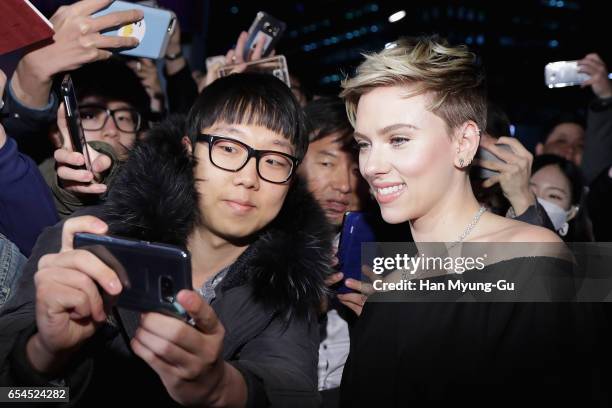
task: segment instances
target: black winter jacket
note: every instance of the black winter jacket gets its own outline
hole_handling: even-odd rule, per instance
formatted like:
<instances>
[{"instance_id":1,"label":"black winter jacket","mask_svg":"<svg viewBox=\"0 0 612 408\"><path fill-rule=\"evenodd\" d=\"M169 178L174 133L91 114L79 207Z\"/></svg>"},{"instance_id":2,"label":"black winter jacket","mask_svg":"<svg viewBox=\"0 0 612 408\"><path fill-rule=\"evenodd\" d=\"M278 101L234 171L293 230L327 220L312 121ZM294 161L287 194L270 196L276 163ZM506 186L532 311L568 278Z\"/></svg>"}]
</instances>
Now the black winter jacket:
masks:
<instances>
[{"instance_id":1,"label":"black winter jacket","mask_svg":"<svg viewBox=\"0 0 612 408\"><path fill-rule=\"evenodd\" d=\"M291 187L280 213L236 261L216 290L217 296L211 304L226 329L222 356L242 373L248 384L248 406L303 407L318 407L317 371L319 337L316 319L316 310L325 291L324 280L331 264L331 234L324 215L299 178ZM151 132L149 137L135 148L109 193L108 201L102 206L90 208L75 215L94 214L109 223L111 234L184 246L188 234L198 220L197 194L193 178L193 161L185 152L180 140L183 133L183 122L167 122ZM69 387L71 403L80 406L111 406L118 403L123 406L175 406L155 371L132 353L116 328L107 324L86 344L62 378ZM50 382L32 370L25 357L25 343L35 331L35 290L33 278L39 258L60 249L62 223L43 232L21 276L16 294L4 308L0 317L0 386L47 386Z\"/></svg>"}]
</instances>

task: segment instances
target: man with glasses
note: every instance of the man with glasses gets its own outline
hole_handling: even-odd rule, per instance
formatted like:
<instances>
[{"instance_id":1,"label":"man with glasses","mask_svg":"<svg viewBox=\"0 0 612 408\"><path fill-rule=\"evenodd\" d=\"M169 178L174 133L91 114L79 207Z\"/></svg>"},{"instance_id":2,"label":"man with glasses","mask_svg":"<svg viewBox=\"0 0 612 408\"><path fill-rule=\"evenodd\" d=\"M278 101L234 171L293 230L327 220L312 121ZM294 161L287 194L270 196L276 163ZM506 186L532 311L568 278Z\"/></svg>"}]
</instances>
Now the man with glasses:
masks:
<instances>
[{"instance_id":1,"label":"man with glasses","mask_svg":"<svg viewBox=\"0 0 612 408\"><path fill-rule=\"evenodd\" d=\"M189 114L186 125L175 120L150 130L146 139L136 146L112 185L105 205L86 209L82 214L43 232L18 284L21 291L6 305L7 312L0 319L0 384L45 383L50 379L70 385L71 404L82 406L120 404L130 406L231 406L318 407L317 377L318 315L331 263L332 233L322 211L295 172L305 154L308 142L303 111L287 86L272 75L246 73L220 78L204 89ZM193 327L178 319L153 312L141 314L134 337L126 341L108 320L99 290L116 296L122 289L115 272L93 254L71 247L75 232L108 234L187 247L191 254L193 290L179 291L177 300L195 321Z\"/></svg>"},{"instance_id":2,"label":"man with glasses","mask_svg":"<svg viewBox=\"0 0 612 408\"><path fill-rule=\"evenodd\" d=\"M73 151L68 133L63 105L59 108L57 121L58 129L52 136L58 149L54 152L54 157L42 163L40 167L45 179L52 190L59 215L63 218L69 216L80 207L96 204L107 190L108 185L112 180L120 164L126 160L130 151L148 124L149 98L139 79L122 60L112 58L108 60L89 64L71 73L79 106L79 111L84 134L88 144L94 172L77 168L84 163L84 155Z\"/></svg>"},{"instance_id":3,"label":"man with glasses","mask_svg":"<svg viewBox=\"0 0 612 408\"><path fill-rule=\"evenodd\" d=\"M237 172L246 166L250 159L254 157L256 161L257 172L260 178L271 183L278 184L286 183L291 177L299 162L297 158L286 153L273 150L257 150L238 140L228 137L205 134L199 134L196 139L199 142L206 142L209 146L209 160L215 166L221 169L233 172Z\"/></svg>"}]
</instances>

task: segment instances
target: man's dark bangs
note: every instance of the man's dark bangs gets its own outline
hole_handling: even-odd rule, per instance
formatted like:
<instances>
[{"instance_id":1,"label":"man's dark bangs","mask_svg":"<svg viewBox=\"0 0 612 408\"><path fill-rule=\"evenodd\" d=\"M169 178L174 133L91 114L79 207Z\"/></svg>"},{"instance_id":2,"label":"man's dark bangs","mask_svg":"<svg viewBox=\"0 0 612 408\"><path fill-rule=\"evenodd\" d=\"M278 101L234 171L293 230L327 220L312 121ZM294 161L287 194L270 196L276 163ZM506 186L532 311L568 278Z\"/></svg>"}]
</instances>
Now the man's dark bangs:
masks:
<instances>
[{"instance_id":1,"label":"man's dark bangs","mask_svg":"<svg viewBox=\"0 0 612 408\"><path fill-rule=\"evenodd\" d=\"M306 136L305 119L301 108L286 85L279 80L270 75L254 74L234 74L216 81L204 90L190 112L188 123L190 136L193 142L202 129L221 123L251 125L264 127L287 138L295 148L295 156L301 159L305 153L308 141Z\"/></svg>"}]
</instances>

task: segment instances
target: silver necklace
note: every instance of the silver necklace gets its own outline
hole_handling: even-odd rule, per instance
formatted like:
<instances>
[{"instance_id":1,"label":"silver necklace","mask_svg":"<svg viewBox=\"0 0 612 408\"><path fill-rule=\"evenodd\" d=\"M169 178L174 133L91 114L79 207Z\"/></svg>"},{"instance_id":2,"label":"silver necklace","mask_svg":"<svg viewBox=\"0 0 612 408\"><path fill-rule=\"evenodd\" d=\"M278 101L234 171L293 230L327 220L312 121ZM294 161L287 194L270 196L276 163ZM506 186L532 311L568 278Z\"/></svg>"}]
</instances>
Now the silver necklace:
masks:
<instances>
[{"instance_id":1,"label":"silver necklace","mask_svg":"<svg viewBox=\"0 0 612 408\"><path fill-rule=\"evenodd\" d=\"M450 249L454 247L463 241L471 232L478 222L482 215L486 210L485 206L481 206L478 211L473 218L461 235L459 237L457 241L452 242L450 246L446 249Z\"/></svg>"}]
</instances>

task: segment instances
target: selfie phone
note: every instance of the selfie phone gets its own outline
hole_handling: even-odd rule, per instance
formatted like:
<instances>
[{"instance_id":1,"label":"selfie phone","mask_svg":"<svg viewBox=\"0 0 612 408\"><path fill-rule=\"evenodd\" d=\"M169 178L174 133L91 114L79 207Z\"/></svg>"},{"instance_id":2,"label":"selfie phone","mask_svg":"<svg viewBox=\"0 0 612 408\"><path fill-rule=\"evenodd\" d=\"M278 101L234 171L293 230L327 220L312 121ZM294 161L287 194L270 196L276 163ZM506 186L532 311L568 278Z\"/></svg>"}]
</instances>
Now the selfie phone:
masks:
<instances>
[{"instance_id":1,"label":"selfie phone","mask_svg":"<svg viewBox=\"0 0 612 408\"><path fill-rule=\"evenodd\" d=\"M248 61L249 54L255 47L260 37L264 36L265 40L261 57L267 57L272 52L286 28L286 23L273 17L267 13L260 11L257 14L251 26L248 31L248 37L244 49L243 60Z\"/></svg>"},{"instance_id":2,"label":"selfie phone","mask_svg":"<svg viewBox=\"0 0 612 408\"><path fill-rule=\"evenodd\" d=\"M590 76L584 73L579 72L578 61L574 60L575 61L560 61L548 63L545 67L545 84L550 88L555 88L579 85L590 78Z\"/></svg>"},{"instance_id":3,"label":"selfie phone","mask_svg":"<svg viewBox=\"0 0 612 408\"><path fill-rule=\"evenodd\" d=\"M142 20L119 27L114 27L103 32L104 35L108 35L126 37L135 37L141 42L137 47L120 51L121 54L137 57L142 57L154 59L158 59L164 57L169 40L173 32L176 21L176 16L172 11L119 0L116 0L105 8L95 13L92 17L96 17L108 14L112 12L137 9L143 11L144 17Z\"/></svg>"},{"instance_id":4,"label":"selfie phone","mask_svg":"<svg viewBox=\"0 0 612 408\"><path fill-rule=\"evenodd\" d=\"M64 103L67 124L69 136L71 140L74 151L83 154L85 160L85 164L77 167L79 169L85 169L91 171L92 167L88 149L86 147L86 140L82 126L76 97L72 80L69 74L66 74L63 79L60 88L61 95Z\"/></svg>"},{"instance_id":5,"label":"selfie phone","mask_svg":"<svg viewBox=\"0 0 612 408\"><path fill-rule=\"evenodd\" d=\"M504 161L488 150L481 146L480 146L477 151L476 157L481 160L494 161L492 162L506 163ZM498 171L492 170L477 166L479 171L478 172L479 178L483 179L487 179L500 173ZM511 146L504 144L495 145L507 151L512 152Z\"/></svg>"},{"instance_id":6,"label":"selfie phone","mask_svg":"<svg viewBox=\"0 0 612 408\"><path fill-rule=\"evenodd\" d=\"M74 240L74 247L90 251L117 273L123 289L119 296L115 299L104 293L103 297L105 304L140 312L157 312L172 316L185 321L189 319L188 314L176 300L177 293L184 289L192 290L191 261L189 252L176 246L129 239L112 236L99 235L87 233L76 233Z\"/></svg>"},{"instance_id":7,"label":"selfie phone","mask_svg":"<svg viewBox=\"0 0 612 408\"><path fill-rule=\"evenodd\" d=\"M371 261L374 257L374 253L362 253L362 243L367 242L377 242L377 237L374 224L375 224L374 214L363 212L356 211L352 212L346 212L344 217L337 254L339 270L343 273L344 277L337 290L338 294L354 292L353 290L344 285L344 281L348 278L360 281L362 278L362 264L371 265Z\"/></svg>"}]
</instances>

